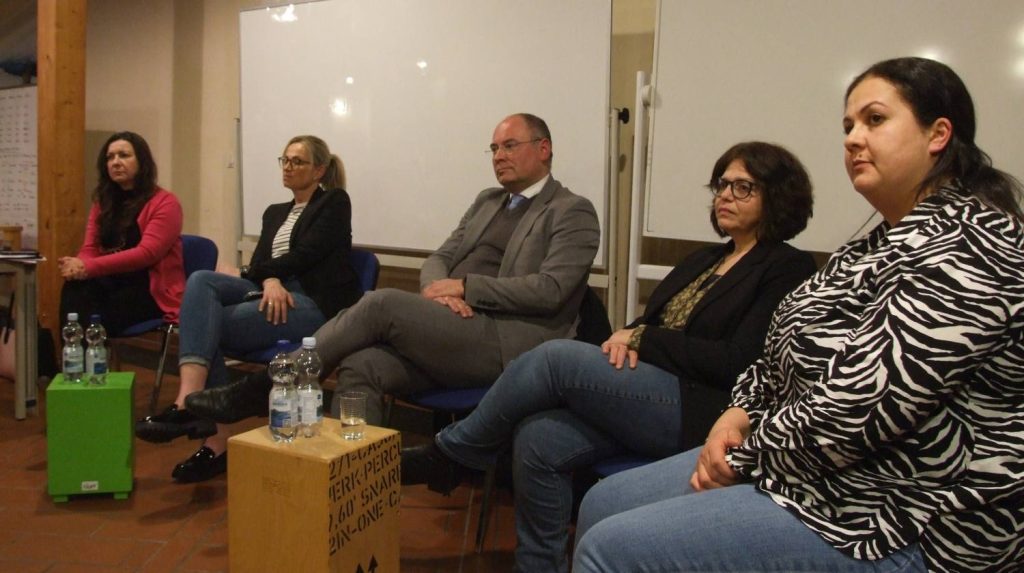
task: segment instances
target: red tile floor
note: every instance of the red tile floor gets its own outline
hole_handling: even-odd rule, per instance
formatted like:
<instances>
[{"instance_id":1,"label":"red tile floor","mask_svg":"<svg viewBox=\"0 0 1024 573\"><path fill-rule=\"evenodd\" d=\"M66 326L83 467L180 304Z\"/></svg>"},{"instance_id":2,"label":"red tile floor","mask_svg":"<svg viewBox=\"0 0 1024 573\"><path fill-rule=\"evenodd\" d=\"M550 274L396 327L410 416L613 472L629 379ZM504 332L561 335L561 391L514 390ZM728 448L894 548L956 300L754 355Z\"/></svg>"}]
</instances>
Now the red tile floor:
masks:
<instances>
[{"instance_id":1,"label":"red tile floor","mask_svg":"<svg viewBox=\"0 0 1024 573\"><path fill-rule=\"evenodd\" d=\"M25 421L13 419L13 383L0 379L0 571L9 573L160 572L207 572L228 571L227 482L224 476L201 484L180 485L169 478L172 467L195 451L197 443L182 438L166 445L136 441L135 486L128 500L115 500L109 495L77 496L65 503L54 503L46 492L47 471L44 399ZM466 483L447 498L428 491L422 486L403 487L401 538L401 570L406 573L511 571L514 545L513 514L509 491L497 491L483 553L476 554L474 544L482 487ZM154 378L153 371L125 362L121 369L136 372L136 411L145 413ZM177 378L167 374L161 396L161 406L171 403L177 388ZM253 419L236 424L234 429L244 431L265 423L265 419ZM406 443L426 438L405 433Z\"/></svg>"}]
</instances>

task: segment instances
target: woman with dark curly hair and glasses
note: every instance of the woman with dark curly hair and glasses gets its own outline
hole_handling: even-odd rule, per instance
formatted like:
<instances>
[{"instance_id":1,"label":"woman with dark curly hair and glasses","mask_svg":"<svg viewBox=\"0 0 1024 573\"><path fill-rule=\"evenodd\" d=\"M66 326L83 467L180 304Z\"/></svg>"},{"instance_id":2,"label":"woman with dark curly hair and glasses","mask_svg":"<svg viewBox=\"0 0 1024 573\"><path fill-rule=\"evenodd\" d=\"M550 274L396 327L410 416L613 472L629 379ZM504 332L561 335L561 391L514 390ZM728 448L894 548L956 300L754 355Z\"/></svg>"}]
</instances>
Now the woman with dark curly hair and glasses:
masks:
<instances>
[{"instance_id":1,"label":"woman with dark curly hair and glasses","mask_svg":"<svg viewBox=\"0 0 1024 573\"><path fill-rule=\"evenodd\" d=\"M98 313L108 333L114 337L130 325L160 317L176 323L185 283L180 235L182 227L182 210L176 196L156 184L157 168L147 143L139 134L121 131L112 135L104 144L97 159L99 182L94 191L83 244L77 255L58 258L58 268L65 281L61 294L61 320L70 312L78 313L81 322Z\"/></svg>"},{"instance_id":2,"label":"woman with dark curly hair and glasses","mask_svg":"<svg viewBox=\"0 0 1024 573\"><path fill-rule=\"evenodd\" d=\"M1020 573L1024 559L1024 247L1019 181L995 168L975 141L976 122L972 99L964 83L948 65L922 58L897 58L872 65L848 86L842 120L846 168L853 187L885 218L872 232L841 247L820 271L785 298L772 319L763 356L738 377L731 402L699 448L603 480L586 495L579 513L574 573L618 571L818 571L918 573L927 571Z\"/></svg>"},{"instance_id":3,"label":"woman with dark curly hair and glasses","mask_svg":"<svg viewBox=\"0 0 1024 573\"><path fill-rule=\"evenodd\" d=\"M652 293L644 315L597 347L582 342L562 340L548 342L512 361L470 416L442 430L429 446L405 449L402 454L402 483L427 483L433 490L445 492L456 486L464 469L486 469L503 449L512 444L518 545L515 558L520 571L566 571L568 531L572 508L572 471L627 451L655 457L669 456L699 444L728 401L735 377L761 355L770 317L781 299L816 270L811 256L784 243L804 230L813 205L811 181L798 159L782 147L757 141L734 145L715 163L708 186L712 193L711 224L728 242L700 249L677 265Z\"/></svg>"}]
</instances>

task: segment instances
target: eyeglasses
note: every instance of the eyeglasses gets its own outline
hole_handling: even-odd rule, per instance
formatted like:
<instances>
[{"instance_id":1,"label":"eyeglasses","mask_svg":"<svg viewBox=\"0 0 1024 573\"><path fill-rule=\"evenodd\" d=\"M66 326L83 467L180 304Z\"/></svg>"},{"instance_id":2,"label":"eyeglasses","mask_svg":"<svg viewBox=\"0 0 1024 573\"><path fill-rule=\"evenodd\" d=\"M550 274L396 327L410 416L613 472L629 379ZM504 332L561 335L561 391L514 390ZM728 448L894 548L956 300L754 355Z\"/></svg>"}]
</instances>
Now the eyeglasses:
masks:
<instances>
[{"instance_id":1,"label":"eyeglasses","mask_svg":"<svg viewBox=\"0 0 1024 573\"><path fill-rule=\"evenodd\" d=\"M286 166L290 166L293 168L299 168L312 163L295 157L282 156L277 158L279 165L283 170Z\"/></svg>"},{"instance_id":2,"label":"eyeglasses","mask_svg":"<svg viewBox=\"0 0 1024 573\"><path fill-rule=\"evenodd\" d=\"M509 140L499 144L491 144L488 149L487 153L495 155L500 151L504 151L506 155L512 154L519 145L537 142L542 140L544 138L536 138L524 141Z\"/></svg>"},{"instance_id":3,"label":"eyeglasses","mask_svg":"<svg viewBox=\"0 0 1024 573\"><path fill-rule=\"evenodd\" d=\"M737 179L732 181L722 178L720 178L710 184L709 189L716 198L728 188L732 188L732 194L734 199L741 201L748 199L754 192L762 188L760 184L744 179Z\"/></svg>"}]
</instances>

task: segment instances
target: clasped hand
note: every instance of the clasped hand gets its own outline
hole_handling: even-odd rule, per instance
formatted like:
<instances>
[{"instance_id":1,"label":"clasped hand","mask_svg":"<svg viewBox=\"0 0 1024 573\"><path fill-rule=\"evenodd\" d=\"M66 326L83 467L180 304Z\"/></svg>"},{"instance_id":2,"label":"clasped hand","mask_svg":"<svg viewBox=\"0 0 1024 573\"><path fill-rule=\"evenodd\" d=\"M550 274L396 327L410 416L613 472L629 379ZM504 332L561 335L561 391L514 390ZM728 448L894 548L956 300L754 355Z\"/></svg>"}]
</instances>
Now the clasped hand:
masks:
<instances>
[{"instance_id":1,"label":"clasped hand","mask_svg":"<svg viewBox=\"0 0 1024 573\"><path fill-rule=\"evenodd\" d=\"M638 354L636 350L629 349L628 344L634 329L620 329L601 345L602 352L609 356L609 364L613 365L616 369L621 369L628 361L629 369L635 369L638 362Z\"/></svg>"},{"instance_id":2,"label":"clasped hand","mask_svg":"<svg viewBox=\"0 0 1024 573\"><path fill-rule=\"evenodd\" d=\"M740 431L732 426L722 428L713 428L698 458L697 465L689 481L690 486L697 492L734 485L740 481L740 476L730 465L726 459L728 449L742 445L744 437Z\"/></svg>"},{"instance_id":3,"label":"clasped hand","mask_svg":"<svg viewBox=\"0 0 1024 573\"><path fill-rule=\"evenodd\" d=\"M458 279L441 279L431 283L423 289L421 293L424 297L432 300L451 309L451 311L459 315L464 318L469 318L473 316L473 310L465 300L465 292L462 281Z\"/></svg>"},{"instance_id":4,"label":"clasped hand","mask_svg":"<svg viewBox=\"0 0 1024 573\"><path fill-rule=\"evenodd\" d=\"M59 272L65 280L84 280L88 277L83 260L76 257L60 257L58 261Z\"/></svg>"},{"instance_id":5,"label":"clasped hand","mask_svg":"<svg viewBox=\"0 0 1024 573\"><path fill-rule=\"evenodd\" d=\"M270 278L263 281L263 295L258 308L261 313L265 313L267 321L275 325L282 324L287 322L287 317L288 309L295 306L293 297L283 286L279 280L275 278Z\"/></svg>"}]
</instances>

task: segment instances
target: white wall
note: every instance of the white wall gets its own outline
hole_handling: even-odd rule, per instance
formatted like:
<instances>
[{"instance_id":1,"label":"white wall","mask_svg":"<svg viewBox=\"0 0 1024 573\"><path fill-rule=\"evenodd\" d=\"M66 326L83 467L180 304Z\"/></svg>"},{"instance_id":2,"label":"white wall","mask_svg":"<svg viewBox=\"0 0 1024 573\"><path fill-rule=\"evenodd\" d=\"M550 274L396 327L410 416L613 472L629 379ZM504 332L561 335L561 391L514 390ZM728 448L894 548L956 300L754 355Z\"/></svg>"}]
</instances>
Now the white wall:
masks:
<instances>
[{"instance_id":1,"label":"white wall","mask_svg":"<svg viewBox=\"0 0 1024 573\"><path fill-rule=\"evenodd\" d=\"M221 0L204 4L203 62L202 77L203 93L201 110L200 141L200 194L198 204L199 233L214 240L220 248L221 260L237 265L237 242L241 235L241 210L238 165L238 119L240 114L239 73L239 12L243 9L273 4L257 0Z\"/></svg>"},{"instance_id":2,"label":"white wall","mask_svg":"<svg viewBox=\"0 0 1024 573\"><path fill-rule=\"evenodd\" d=\"M139 132L151 143L160 171L160 182L182 198L186 231L212 238L221 250L221 259L235 264L236 243L240 235L240 194L237 169L238 149L236 120L239 116L239 10L281 4L274 0L148 0L139 3L120 0L90 0L88 4L87 51L86 129L92 131L130 130ZM624 45L613 37L613 62L648 61L654 26L654 0L613 0L613 35L631 38ZM192 22L192 18L175 18L175 10L193 10L202 9L201 68L196 77L175 78L175 39L180 47L195 42L196 30L175 29L176 22ZM626 62L627 72L612 76L612 106L631 106L635 66ZM183 90L200 92L197 109L175 109L175 92L180 103ZM184 145L198 147L195 159L173 154ZM631 130L627 129L621 151L629 153ZM87 150L89 171L97 149ZM181 122L195 124L196 130L181 129ZM198 177L182 177L197 171ZM176 179L181 181L181 188L174 187Z\"/></svg>"},{"instance_id":3,"label":"white wall","mask_svg":"<svg viewBox=\"0 0 1024 573\"><path fill-rule=\"evenodd\" d=\"M85 122L87 131L134 131L143 136L150 145L159 169L159 183L174 191L172 176L172 113L174 0L148 0L144 2L126 2L122 0L89 0L88 5L86 47L86 107ZM93 181L91 160L87 165L87 181ZM99 149L86 150L86 157L94 158Z\"/></svg>"}]
</instances>

